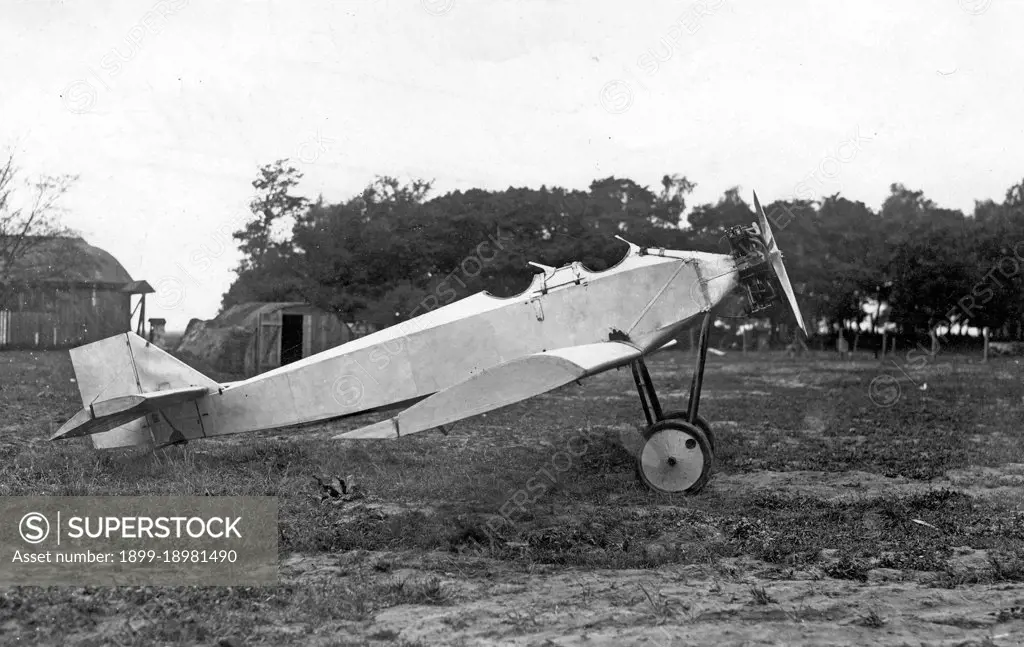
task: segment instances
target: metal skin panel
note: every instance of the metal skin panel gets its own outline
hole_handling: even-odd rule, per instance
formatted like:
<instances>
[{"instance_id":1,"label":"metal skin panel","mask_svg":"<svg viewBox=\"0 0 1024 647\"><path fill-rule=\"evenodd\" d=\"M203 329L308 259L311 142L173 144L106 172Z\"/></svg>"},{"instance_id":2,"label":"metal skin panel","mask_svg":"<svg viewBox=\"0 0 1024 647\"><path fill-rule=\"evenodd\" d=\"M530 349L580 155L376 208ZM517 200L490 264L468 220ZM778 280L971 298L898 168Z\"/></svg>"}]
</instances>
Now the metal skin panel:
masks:
<instances>
[{"instance_id":1,"label":"metal skin panel","mask_svg":"<svg viewBox=\"0 0 1024 647\"><path fill-rule=\"evenodd\" d=\"M334 418L430 396L513 360L553 351L572 353L572 348L593 345L619 347L608 341L622 341L644 353L660 347L695 316L709 309L736 285L735 264L730 256L657 249L644 254L631 244L629 254L612 269L595 273L578 264L536 274L529 289L506 300L481 293L428 312L408 321L257 376L227 385L210 385L209 395L159 412L169 420L151 415L147 418L156 442L270 429ZM92 371L86 364L103 364L100 374L87 378L80 372L82 384L112 379L121 380L108 397L140 392L138 384L125 377L141 366L144 391L183 386L181 380L198 383L191 369L140 340L130 348L138 355L118 358L116 369L91 354L89 362L76 362L76 371ZM149 438L124 435L135 422L101 435L104 447L137 444ZM522 387L531 393L572 373L563 373L556 379L542 370L538 387ZM510 379L533 380L528 368ZM423 421L445 416L436 412L424 416ZM514 388L507 397L518 397Z\"/></svg>"}]
</instances>

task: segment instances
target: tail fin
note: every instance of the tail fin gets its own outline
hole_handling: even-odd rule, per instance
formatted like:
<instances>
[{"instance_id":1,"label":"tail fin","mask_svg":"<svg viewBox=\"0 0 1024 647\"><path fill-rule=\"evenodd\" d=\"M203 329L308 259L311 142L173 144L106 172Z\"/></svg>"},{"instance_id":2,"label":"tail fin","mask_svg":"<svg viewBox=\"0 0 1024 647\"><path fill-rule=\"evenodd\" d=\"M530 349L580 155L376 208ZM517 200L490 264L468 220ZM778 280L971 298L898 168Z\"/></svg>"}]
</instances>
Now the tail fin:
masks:
<instances>
[{"instance_id":1,"label":"tail fin","mask_svg":"<svg viewBox=\"0 0 1024 647\"><path fill-rule=\"evenodd\" d=\"M90 434L94 447L101 449L140 445L160 445L205 435L200 407L196 401L212 390L219 389L221 385L190 367L133 333L129 332L76 348L70 352L84 408L63 426L50 440Z\"/></svg>"}]
</instances>

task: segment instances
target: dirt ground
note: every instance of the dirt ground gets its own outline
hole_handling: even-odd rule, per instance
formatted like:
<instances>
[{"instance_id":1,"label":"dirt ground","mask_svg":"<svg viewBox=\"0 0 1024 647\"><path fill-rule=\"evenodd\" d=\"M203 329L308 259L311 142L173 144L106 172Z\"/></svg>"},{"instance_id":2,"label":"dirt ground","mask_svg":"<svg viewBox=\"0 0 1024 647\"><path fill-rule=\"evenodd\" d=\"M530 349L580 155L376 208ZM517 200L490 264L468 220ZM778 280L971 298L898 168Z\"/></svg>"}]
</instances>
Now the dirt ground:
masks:
<instances>
[{"instance_id":1,"label":"dirt ground","mask_svg":"<svg viewBox=\"0 0 1024 647\"><path fill-rule=\"evenodd\" d=\"M934 589L891 569L874 569L865 583L827 578L819 568L781 573L756 560L728 559L715 566L670 566L652 570L574 570L544 568L528 574L505 570L500 563L489 565L486 581L453 566L442 574L441 584L466 601L448 606L401 605L377 613L368 634L424 644L593 645L907 645L1022 644L1024 621L1022 589L1015 585L983 585L961 590ZM335 575L340 569L335 559L295 557L282 563L284 577L306 582ZM398 566L393 577L415 579L432 573L416 567L422 557L392 556ZM967 558L985 563L984 556L968 551ZM354 557L372 560L383 556L366 553Z\"/></svg>"},{"instance_id":2,"label":"dirt ground","mask_svg":"<svg viewBox=\"0 0 1024 647\"><path fill-rule=\"evenodd\" d=\"M847 363L821 356L799 360L766 354L709 358L703 413L716 431L717 471L703 494L664 498L638 486L632 468L642 415L628 371L615 371L534 400L460 423L446 436L430 433L394 442L333 441L330 436L373 420L374 415L310 428L194 443L155 452L96 453L83 441L50 444L45 437L79 407L66 353L1 353L0 366L0 494L272 494L280 499L280 581L277 586L244 588L14 588L0 591L0 644L39 645L707 645L1024 645L1024 401L1020 365L1009 359L982 365L965 358L939 357L912 370L865 359ZM693 356L667 351L651 361L652 375L668 408L681 408ZM319 501L317 476L338 476L357 483L358 498ZM891 388L880 397L872 388L882 374Z\"/></svg>"}]
</instances>

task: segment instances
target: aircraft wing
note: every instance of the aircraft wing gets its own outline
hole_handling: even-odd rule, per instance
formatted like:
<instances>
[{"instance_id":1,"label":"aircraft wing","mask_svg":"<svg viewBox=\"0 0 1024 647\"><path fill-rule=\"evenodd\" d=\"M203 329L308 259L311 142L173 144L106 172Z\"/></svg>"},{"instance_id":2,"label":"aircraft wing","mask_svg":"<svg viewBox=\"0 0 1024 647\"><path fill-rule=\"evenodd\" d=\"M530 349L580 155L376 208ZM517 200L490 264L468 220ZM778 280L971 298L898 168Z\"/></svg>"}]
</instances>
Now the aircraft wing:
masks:
<instances>
[{"instance_id":1,"label":"aircraft wing","mask_svg":"<svg viewBox=\"0 0 1024 647\"><path fill-rule=\"evenodd\" d=\"M95 434L110 430L161 409L200 398L210 390L206 387L185 387L140 394L127 395L104 400L82 409L62 426L50 439L53 440Z\"/></svg>"},{"instance_id":2,"label":"aircraft wing","mask_svg":"<svg viewBox=\"0 0 1024 647\"><path fill-rule=\"evenodd\" d=\"M464 381L434 394L403 411L395 417L334 437L340 439L395 438L431 429L518 402L552 390L582 378L624 365L642 356L640 349L626 343L609 341L542 352L509 361L471 376Z\"/></svg>"}]
</instances>

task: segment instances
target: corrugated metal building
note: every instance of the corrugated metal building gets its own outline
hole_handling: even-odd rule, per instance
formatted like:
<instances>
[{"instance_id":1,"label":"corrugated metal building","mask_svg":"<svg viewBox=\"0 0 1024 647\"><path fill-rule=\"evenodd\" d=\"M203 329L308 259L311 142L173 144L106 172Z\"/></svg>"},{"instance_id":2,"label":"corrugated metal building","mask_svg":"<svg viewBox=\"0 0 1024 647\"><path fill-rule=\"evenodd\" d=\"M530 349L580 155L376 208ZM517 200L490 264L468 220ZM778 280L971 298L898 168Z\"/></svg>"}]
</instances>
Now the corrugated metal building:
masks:
<instances>
[{"instance_id":1,"label":"corrugated metal building","mask_svg":"<svg viewBox=\"0 0 1024 647\"><path fill-rule=\"evenodd\" d=\"M149 290L144 281L135 282L121 264L106 251L90 245L80 238L53 237L30 240L26 252L0 274L0 349L49 349L73 347L131 330L131 296Z\"/></svg>"},{"instance_id":2,"label":"corrugated metal building","mask_svg":"<svg viewBox=\"0 0 1024 647\"><path fill-rule=\"evenodd\" d=\"M290 302L252 302L233 306L212 320L206 321L192 319L174 352L195 358L224 373L249 377L340 345L372 331L367 325L358 326L342 322L335 314L304 303Z\"/></svg>"}]
</instances>

